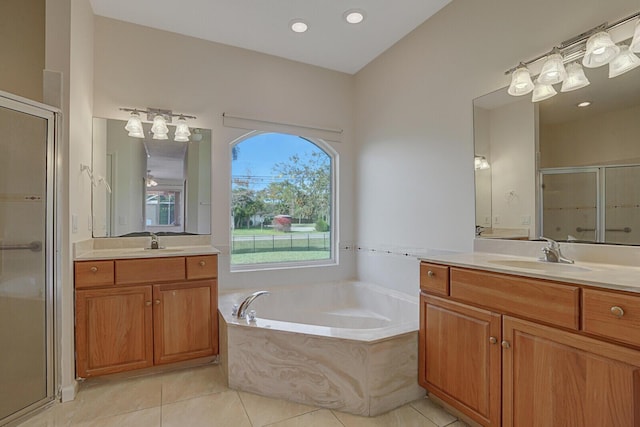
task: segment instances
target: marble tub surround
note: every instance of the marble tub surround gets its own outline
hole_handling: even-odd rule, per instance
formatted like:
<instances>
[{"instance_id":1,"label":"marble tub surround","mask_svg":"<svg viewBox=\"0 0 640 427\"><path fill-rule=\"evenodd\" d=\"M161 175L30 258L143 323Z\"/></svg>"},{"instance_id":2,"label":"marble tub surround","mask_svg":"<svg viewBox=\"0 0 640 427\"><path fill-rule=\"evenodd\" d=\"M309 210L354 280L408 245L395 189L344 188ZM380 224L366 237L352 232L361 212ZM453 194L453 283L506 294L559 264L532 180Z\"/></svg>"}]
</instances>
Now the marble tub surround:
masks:
<instances>
[{"instance_id":1,"label":"marble tub surround","mask_svg":"<svg viewBox=\"0 0 640 427\"><path fill-rule=\"evenodd\" d=\"M227 352L220 360L228 365L222 369L228 372L229 388L315 406L366 416L373 416L390 411L425 394L424 390L417 385L417 333L415 332L372 344L285 332L274 332L266 329L223 324L226 328Z\"/></svg>"},{"instance_id":2,"label":"marble tub surround","mask_svg":"<svg viewBox=\"0 0 640 427\"><path fill-rule=\"evenodd\" d=\"M231 316L231 306L251 291L224 295L220 301L220 361L227 376L230 388L364 416L372 416L389 411L424 395L424 391L417 383L417 299L372 285L358 282L342 282L330 284L269 289L273 294L256 299L257 320L253 322Z\"/></svg>"},{"instance_id":3,"label":"marble tub surround","mask_svg":"<svg viewBox=\"0 0 640 427\"><path fill-rule=\"evenodd\" d=\"M74 260L113 259L118 258L144 258L174 256L188 256L197 255L220 254L219 250L211 245L211 235L195 235L191 236L158 236L159 246L165 248L158 250L144 249L150 247L150 237L105 238L91 239L74 243L73 247L74 253Z\"/></svg>"},{"instance_id":4,"label":"marble tub surround","mask_svg":"<svg viewBox=\"0 0 640 427\"><path fill-rule=\"evenodd\" d=\"M566 257L575 260L575 264L547 263L538 260L545 243L541 242L531 242L499 241L499 248L504 248L497 252L478 251L467 253L448 253L438 252L428 253L422 256L421 260L433 263L438 263L467 268L473 268L528 277L553 280L609 289L640 293L640 268L624 264L587 261L582 261L575 253L580 250L589 252L587 248L570 249L568 244L561 244L562 253ZM628 261L627 257L634 258L628 254L620 261ZM640 258L637 256L635 265L639 265ZM516 253L521 255L509 255L504 252L512 254Z\"/></svg>"}]
</instances>

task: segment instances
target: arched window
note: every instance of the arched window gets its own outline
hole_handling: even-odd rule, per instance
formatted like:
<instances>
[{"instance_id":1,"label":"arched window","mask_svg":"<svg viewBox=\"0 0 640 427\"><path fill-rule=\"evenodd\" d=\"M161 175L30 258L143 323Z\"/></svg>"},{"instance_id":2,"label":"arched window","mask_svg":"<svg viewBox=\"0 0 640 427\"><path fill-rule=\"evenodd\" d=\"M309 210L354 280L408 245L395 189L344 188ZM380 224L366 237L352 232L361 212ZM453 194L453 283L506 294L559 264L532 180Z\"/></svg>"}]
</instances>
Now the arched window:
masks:
<instances>
[{"instance_id":1,"label":"arched window","mask_svg":"<svg viewBox=\"0 0 640 427\"><path fill-rule=\"evenodd\" d=\"M232 269L241 269L248 266L281 264L290 265L325 264L334 262L333 214L334 210L335 154L331 148L322 141L309 139L289 134L252 132L232 145L231 214L232 229L230 247Z\"/></svg>"}]
</instances>

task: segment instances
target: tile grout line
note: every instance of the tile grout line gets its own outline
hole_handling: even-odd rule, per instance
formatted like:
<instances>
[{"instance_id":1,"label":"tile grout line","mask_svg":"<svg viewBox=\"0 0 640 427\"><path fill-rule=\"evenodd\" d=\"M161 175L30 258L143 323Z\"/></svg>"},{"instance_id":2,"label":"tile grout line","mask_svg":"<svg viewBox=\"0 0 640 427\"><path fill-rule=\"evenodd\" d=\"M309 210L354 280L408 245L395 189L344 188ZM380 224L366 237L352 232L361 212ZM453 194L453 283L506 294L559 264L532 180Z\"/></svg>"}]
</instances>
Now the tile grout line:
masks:
<instances>
[{"instance_id":1,"label":"tile grout line","mask_svg":"<svg viewBox=\"0 0 640 427\"><path fill-rule=\"evenodd\" d=\"M252 421L250 416L249 415L244 402L240 394L237 390L233 390L236 394L238 397L240 401L244 412L251 426L254 427L253 421Z\"/></svg>"},{"instance_id":2,"label":"tile grout line","mask_svg":"<svg viewBox=\"0 0 640 427\"><path fill-rule=\"evenodd\" d=\"M335 410L330 410L330 412L332 415L339 423L341 425L344 427L346 427L346 426L337 416L334 411Z\"/></svg>"}]
</instances>

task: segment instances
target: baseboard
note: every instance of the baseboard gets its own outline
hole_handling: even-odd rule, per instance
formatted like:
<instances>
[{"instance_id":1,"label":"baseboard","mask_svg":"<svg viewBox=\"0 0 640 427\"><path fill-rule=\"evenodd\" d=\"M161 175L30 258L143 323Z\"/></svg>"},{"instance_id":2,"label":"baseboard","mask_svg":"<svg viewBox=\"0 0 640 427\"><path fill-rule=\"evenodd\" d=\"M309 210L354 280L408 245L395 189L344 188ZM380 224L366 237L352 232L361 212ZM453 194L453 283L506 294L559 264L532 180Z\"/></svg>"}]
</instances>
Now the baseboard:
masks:
<instances>
[{"instance_id":1,"label":"baseboard","mask_svg":"<svg viewBox=\"0 0 640 427\"><path fill-rule=\"evenodd\" d=\"M61 400L64 404L64 402L73 401L75 398L77 394L79 385L77 381L74 380L72 383L68 385L61 388Z\"/></svg>"}]
</instances>

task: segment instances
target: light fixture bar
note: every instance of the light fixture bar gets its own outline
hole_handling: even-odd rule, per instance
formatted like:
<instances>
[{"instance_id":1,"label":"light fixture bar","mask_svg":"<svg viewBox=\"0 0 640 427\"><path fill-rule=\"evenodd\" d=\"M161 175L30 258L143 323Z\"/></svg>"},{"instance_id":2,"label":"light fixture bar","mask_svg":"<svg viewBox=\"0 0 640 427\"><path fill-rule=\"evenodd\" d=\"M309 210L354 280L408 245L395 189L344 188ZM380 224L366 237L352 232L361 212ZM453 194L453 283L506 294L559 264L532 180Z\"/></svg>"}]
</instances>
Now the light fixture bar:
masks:
<instances>
[{"instance_id":1,"label":"light fixture bar","mask_svg":"<svg viewBox=\"0 0 640 427\"><path fill-rule=\"evenodd\" d=\"M118 109L122 111L129 112L142 113L147 114L147 120L152 121L155 116L160 115L164 116L166 121L170 123L173 117L182 117L186 119L196 119L197 117L190 115L179 113L174 113L170 110L166 110L155 108L139 109L133 108L124 108L122 107Z\"/></svg>"},{"instance_id":2,"label":"light fixture bar","mask_svg":"<svg viewBox=\"0 0 640 427\"><path fill-rule=\"evenodd\" d=\"M563 53L570 50L569 56L564 58L564 63L569 62L580 57L582 53L584 53L583 49L581 48L575 50L571 49L584 43L592 35L600 31L608 31L612 29L628 23L640 17L640 11L619 20L609 25L607 22L601 24L583 33L562 42L552 50L527 61L522 62L518 65L504 72L507 76L520 67L529 65L546 58L552 53L554 49L557 49Z\"/></svg>"}]
</instances>

